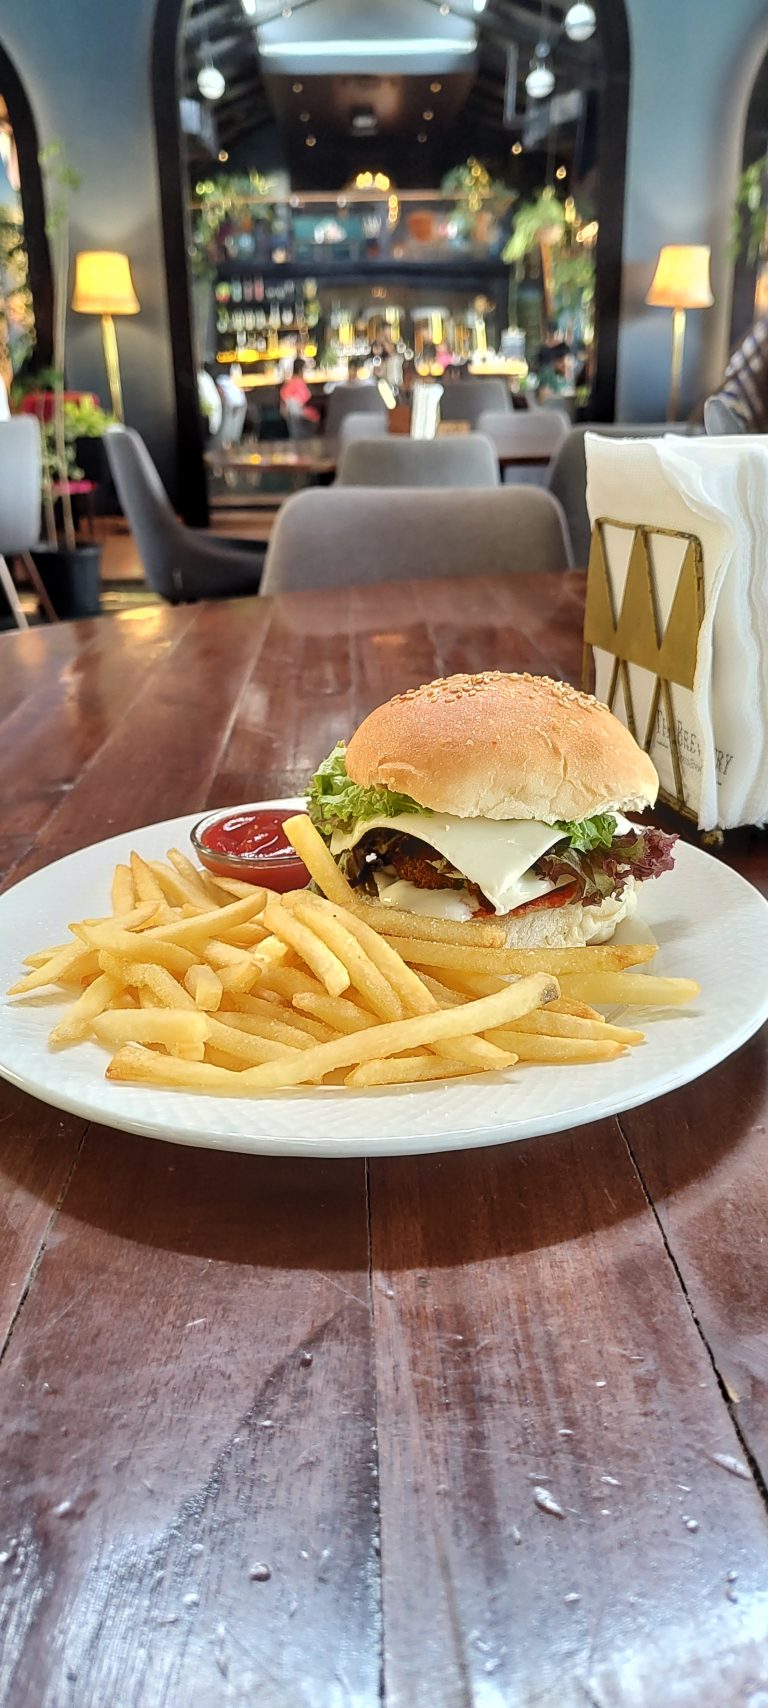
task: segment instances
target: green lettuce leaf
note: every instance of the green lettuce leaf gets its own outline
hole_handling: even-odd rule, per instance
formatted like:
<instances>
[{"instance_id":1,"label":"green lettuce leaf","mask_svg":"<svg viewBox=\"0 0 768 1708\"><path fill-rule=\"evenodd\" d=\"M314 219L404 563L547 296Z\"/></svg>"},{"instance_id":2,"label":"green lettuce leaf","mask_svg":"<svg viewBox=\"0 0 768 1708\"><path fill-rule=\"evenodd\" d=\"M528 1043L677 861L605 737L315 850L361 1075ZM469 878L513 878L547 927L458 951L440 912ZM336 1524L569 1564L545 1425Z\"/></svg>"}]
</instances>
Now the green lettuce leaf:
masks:
<instances>
[{"instance_id":1,"label":"green lettuce leaf","mask_svg":"<svg viewBox=\"0 0 768 1708\"><path fill-rule=\"evenodd\" d=\"M308 813L313 823L327 839L334 830L350 831L356 823L378 817L392 817L407 813L424 814L428 811L409 797L383 788L364 788L353 783L346 773L345 746L340 743L320 765L310 784L307 797Z\"/></svg>"},{"instance_id":2,"label":"green lettuce leaf","mask_svg":"<svg viewBox=\"0 0 768 1708\"><path fill-rule=\"evenodd\" d=\"M571 847L580 852L588 852L601 847L609 848L616 832L616 818L610 814L601 814L581 821L561 822L556 826L569 841Z\"/></svg>"}]
</instances>

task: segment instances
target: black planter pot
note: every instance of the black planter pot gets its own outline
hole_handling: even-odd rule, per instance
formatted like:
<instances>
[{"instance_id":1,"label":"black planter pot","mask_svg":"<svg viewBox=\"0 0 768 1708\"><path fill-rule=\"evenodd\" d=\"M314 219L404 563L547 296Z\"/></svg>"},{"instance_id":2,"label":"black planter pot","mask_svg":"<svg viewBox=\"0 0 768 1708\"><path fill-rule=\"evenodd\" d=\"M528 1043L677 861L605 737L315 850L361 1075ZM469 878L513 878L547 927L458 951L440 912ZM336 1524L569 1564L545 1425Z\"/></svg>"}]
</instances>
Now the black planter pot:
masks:
<instances>
[{"instance_id":1,"label":"black planter pot","mask_svg":"<svg viewBox=\"0 0 768 1708\"><path fill-rule=\"evenodd\" d=\"M58 617L65 620L100 615L101 559L101 545L83 545L73 549L40 547L33 552L34 561Z\"/></svg>"}]
</instances>

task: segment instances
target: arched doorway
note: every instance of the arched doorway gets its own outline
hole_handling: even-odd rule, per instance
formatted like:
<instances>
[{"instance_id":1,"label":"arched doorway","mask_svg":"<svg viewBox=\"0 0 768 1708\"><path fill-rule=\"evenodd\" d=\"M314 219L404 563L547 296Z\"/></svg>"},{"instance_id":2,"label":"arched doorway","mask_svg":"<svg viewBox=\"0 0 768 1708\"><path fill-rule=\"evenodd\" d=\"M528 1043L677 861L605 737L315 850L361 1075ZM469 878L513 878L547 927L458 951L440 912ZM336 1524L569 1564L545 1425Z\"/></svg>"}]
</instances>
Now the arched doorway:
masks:
<instances>
[{"instance_id":1,"label":"arched doorway","mask_svg":"<svg viewBox=\"0 0 768 1708\"><path fill-rule=\"evenodd\" d=\"M734 278L730 335L730 345L734 346L743 338L756 316L768 316L768 52L766 52L754 78L746 114L740 174L733 210L732 235Z\"/></svg>"},{"instance_id":2,"label":"arched doorway","mask_svg":"<svg viewBox=\"0 0 768 1708\"><path fill-rule=\"evenodd\" d=\"M38 155L39 149L36 127L26 92L10 57L0 45L0 365L6 385L33 347L37 367L49 366L52 355L53 302L51 265L45 227L44 195Z\"/></svg>"},{"instance_id":3,"label":"arched doorway","mask_svg":"<svg viewBox=\"0 0 768 1708\"><path fill-rule=\"evenodd\" d=\"M182 58L182 23L188 13L188 0L158 0L154 32L153 83L168 289L169 314L175 366L179 445L180 503L187 518L200 524L206 515L201 426L197 398L196 365L188 273L189 229L185 202L187 175L183 158L179 105ZM624 0L594 0L602 62L599 96L592 114L596 188L595 216L600 230L595 254L594 309L597 337L589 413L592 420L612 420L614 414L620 302L626 149L630 70L629 36ZM537 0L501 0L492 10L495 36L513 56L518 37L519 79L523 82L529 55L533 55L543 19L562 37L567 0L542 4ZM253 30L260 17L260 0L232 0L232 15L226 17L228 50L250 31L249 84L244 88L233 78L241 111L253 112L255 79L270 83L273 113L279 113L280 95L271 72L262 79ZM213 70L212 51L226 5L192 0L195 27L199 41L199 67ZM506 100L503 74L490 101L500 109L494 122L509 151L511 140L500 117L501 97ZM351 115L350 133L360 143L370 116L363 109ZM477 130L482 135L482 109L490 110L482 76L477 77ZM309 127L300 139L306 146L315 145ZM294 148L306 171L310 156ZM226 145L218 151L218 161L230 159ZM467 11L457 6L455 18L467 20ZM319 151L311 156L312 169L319 169ZM432 141L425 132L414 137L418 143ZM440 6L440 13L452 18L451 6ZM216 153L212 153L212 173L217 172ZM474 14L483 15L483 6L474 5ZM284 157L285 176L292 161ZM308 118L297 109L298 122ZM300 91L300 80L289 86ZM440 90L439 80L428 87ZM268 22L279 16L273 9ZM280 15L290 18L290 7Z\"/></svg>"}]
</instances>

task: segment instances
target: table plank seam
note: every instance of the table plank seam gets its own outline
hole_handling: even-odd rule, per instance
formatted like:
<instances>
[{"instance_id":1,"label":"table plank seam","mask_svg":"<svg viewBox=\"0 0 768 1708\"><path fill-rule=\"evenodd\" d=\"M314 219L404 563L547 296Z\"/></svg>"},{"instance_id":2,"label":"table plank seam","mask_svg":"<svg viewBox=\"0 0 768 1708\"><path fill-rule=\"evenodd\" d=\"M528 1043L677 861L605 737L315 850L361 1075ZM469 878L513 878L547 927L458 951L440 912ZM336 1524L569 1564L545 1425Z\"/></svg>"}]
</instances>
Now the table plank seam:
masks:
<instances>
[{"instance_id":1,"label":"table plank seam","mask_svg":"<svg viewBox=\"0 0 768 1708\"><path fill-rule=\"evenodd\" d=\"M739 1445L753 1482L762 1502L768 1514L768 1485L758 1462L740 1423L727 1385L718 1367L717 1359L695 1308L681 1268L676 1258L662 1220L645 1179L639 1162L619 1116L615 1119L648 1207L655 1221L669 1261L680 1287L695 1328L704 1349Z\"/></svg>"},{"instance_id":2,"label":"table plank seam","mask_svg":"<svg viewBox=\"0 0 768 1708\"><path fill-rule=\"evenodd\" d=\"M79 1141L70 1166L62 1183L40 1236L38 1246L30 1264L26 1280L20 1292L16 1307L10 1319L7 1332L0 1346L0 1367L10 1348L12 1338L29 1295L35 1282L51 1231L58 1217L78 1166L84 1146L92 1125L91 1121L85 1121L83 1126Z\"/></svg>"},{"instance_id":3,"label":"table plank seam","mask_svg":"<svg viewBox=\"0 0 768 1708\"><path fill-rule=\"evenodd\" d=\"M384 1619L384 1583L382 1563L382 1530L379 1439L377 1360L375 1354L375 1339L376 1319L374 1299L374 1281L372 1203L370 1161L366 1157L364 1167L369 1312L373 1347L373 1415L372 1444L376 1493L375 1522L373 1541L378 1573L378 1618L377 1622L378 1672L377 1690L381 1708L386 1708L387 1693L386 1687Z\"/></svg>"}]
</instances>

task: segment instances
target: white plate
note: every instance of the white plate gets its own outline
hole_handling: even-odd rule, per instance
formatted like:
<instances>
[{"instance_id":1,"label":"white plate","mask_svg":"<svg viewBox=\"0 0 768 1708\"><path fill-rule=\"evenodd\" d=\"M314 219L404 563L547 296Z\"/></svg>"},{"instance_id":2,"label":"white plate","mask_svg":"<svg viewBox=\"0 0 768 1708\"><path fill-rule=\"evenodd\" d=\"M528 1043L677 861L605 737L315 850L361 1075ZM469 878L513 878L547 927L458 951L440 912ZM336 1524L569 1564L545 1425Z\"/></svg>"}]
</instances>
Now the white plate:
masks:
<instances>
[{"instance_id":1,"label":"white plate","mask_svg":"<svg viewBox=\"0 0 768 1708\"><path fill-rule=\"evenodd\" d=\"M643 937L650 931L660 944L653 971L696 978L702 996L688 1009L626 1011L646 1030L647 1044L608 1064L559 1067L525 1066L502 1075L364 1092L333 1088L284 1092L262 1097L224 1099L106 1081L107 1053L94 1043L50 1052L45 1038L67 1003L50 994L0 1005L0 1076L56 1107L115 1128L185 1144L243 1152L330 1157L421 1153L488 1145L562 1130L631 1108L691 1081L730 1054L753 1034L768 1015L768 905L755 889L729 868L694 847L678 843L675 871L645 885L641 893ZM42 869L0 897L0 990L19 977L22 958L34 948L64 940L66 921L109 912L109 886L115 862L127 860L131 847L150 858L163 857L170 846L185 846L198 813L107 840ZM273 802L268 805L302 806L303 802Z\"/></svg>"}]
</instances>

